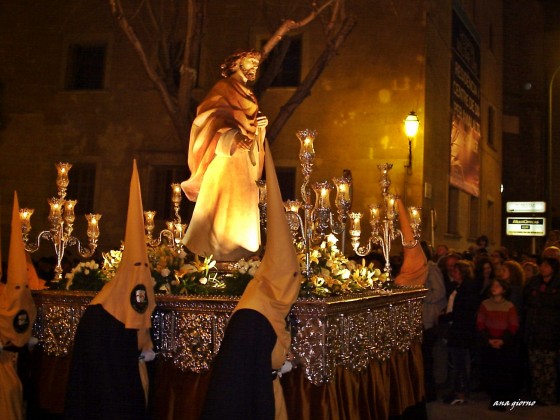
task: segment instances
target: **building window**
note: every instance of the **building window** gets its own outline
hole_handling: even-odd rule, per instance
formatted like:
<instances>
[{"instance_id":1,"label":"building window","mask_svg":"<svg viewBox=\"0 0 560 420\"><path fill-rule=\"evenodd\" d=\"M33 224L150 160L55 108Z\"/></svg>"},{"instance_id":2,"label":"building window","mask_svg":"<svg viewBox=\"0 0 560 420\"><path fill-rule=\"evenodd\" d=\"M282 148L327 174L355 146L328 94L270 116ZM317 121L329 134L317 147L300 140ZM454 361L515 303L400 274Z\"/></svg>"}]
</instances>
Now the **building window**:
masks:
<instances>
[{"instance_id":1,"label":"building window","mask_svg":"<svg viewBox=\"0 0 560 420\"><path fill-rule=\"evenodd\" d=\"M290 44L284 58L280 72L276 76L271 83L271 87L294 87L299 86L301 74L302 48L302 37L295 37L290 39ZM264 61L261 66L261 75L265 72L269 63L274 61L275 55L279 53L275 47L271 52L267 60ZM265 42L263 40L263 47Z\"/></svg>"},{"instance_id":2,"label":"building window","mask_svg":"<svg viewBox=\"0 0 560 420\"><path fill-rule=\"evenodd\" d=\"M77 204L75 208L75 214L85 214L94 213L94 200L96 173L96 164L92 163L78 163L73 165L68 175L69 181L66 198L70 200L77 200Z\"/></svg>"},{"instance_id":3,"label":"building window","mask_svg":"<svg viewBox=\"0 0 560 420\"><path fill-rule=\"evenodd\" d=\"M458 228L459 224L458 222L459 216L459 190L454 187L450 187L449 190L448 215L448 223L447 232L451 234L459 234Z\"/></svg>"},{"instance_id":4,"label":"building window","mask_svg":"<svg viewBox=\"0 0 560 420\"><path fill-rule=\"evenodd\" d=\"M477 238L479 235L479 198L472 196L470 196L470 205L469 209L470 213L469 222L470 220L469 227L469 238Z\"/></svg>"},{"instance_id":5,"label":"building window","mask_svg":"<svg viewBox=\"0 0 560 420\"><path fill-rule=\"evenodd\" d=\"M488 125L487 142L490 146L494 147L495 145L495 138L494 134L495 126L495 110L493 106L489 106L488 111Z\"/></svg>"},{"instance_id":6,"label":"building window","mask_svg":"<svg viewBox=\"0 0 560 420\"><path fill-rule=\"evenodd\" d=\"M107 48L107 44L75 44L69 46L68 53L68 61L65 88L68 90L101 90L104 88L105 74L105 65Z\"/></svg>"},{"instance_id":7,"label":"building window","mask_svg":"<svg viewBox=\"0 0 560 420\"><path fill-rule=\"evenodd\" d=\"M155 219L161 221L173 220L175 216L173 204L171 200L172 193L171 188L171 183L180 183L189 177L188 169L184 166L179 166L162 165L151 167L149 184L148 205L144 210L149 210L156 211ZM188 223L195 203L191 203L183 194L180 210L180 216L183 223Z\"/></svg>"}]
</instances>

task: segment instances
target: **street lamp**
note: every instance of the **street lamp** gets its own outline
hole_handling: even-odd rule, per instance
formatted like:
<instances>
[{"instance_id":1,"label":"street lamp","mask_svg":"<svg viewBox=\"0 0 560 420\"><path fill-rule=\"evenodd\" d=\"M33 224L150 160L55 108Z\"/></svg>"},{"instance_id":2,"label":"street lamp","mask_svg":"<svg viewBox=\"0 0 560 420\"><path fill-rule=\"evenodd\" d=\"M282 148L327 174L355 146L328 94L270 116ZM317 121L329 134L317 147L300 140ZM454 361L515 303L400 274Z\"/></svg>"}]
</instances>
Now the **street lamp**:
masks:
<instances>
[{"instance_id":1,"label":"street lamp","mask_svg":"<svg viewBox=\"0 0 560 420\"><path fill-rule=\"evenodd\" d=\"M412 140L416 135L418 131L419 125L419 120L415 112L411 111L404 121L404 127L408 140L408 164L405 165L405 168L407 168L407 175L412 175Z\"/></svg>"},{"instance_id":2,"label":"street lamp","mask_svg":"<svg viewBox=\"0 0 560 420\"><path fill-rule=\"evenodd\" d=\"M549 95L548 118L548 139L547 147L548 151L547 168L547 184L546 182L547 192L547 219L548 231L550 231L552 226L552 182L553 162L552 119L552 102L553 86L556 75L560 72L560 65L554 71L551 77L549 85Z\"/></svg>"}]
</instances>

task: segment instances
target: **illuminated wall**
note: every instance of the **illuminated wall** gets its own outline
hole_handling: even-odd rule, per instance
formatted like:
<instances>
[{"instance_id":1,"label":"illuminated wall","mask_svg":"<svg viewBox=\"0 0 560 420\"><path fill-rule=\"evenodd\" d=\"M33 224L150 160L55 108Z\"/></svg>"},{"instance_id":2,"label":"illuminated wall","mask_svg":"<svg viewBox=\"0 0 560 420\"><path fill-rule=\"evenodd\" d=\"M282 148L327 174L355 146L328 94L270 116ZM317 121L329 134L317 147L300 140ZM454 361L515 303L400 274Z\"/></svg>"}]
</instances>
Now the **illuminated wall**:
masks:
<instances>
[{"instance_id":1,"label":"illuminated wall","mask_svg":"<svg viewBox=\"0 0 560 420\"><path fill-rule=\"evenodd\" d=\"M347 40L273 144L274 157L279 166L299 168L297 130L309 128L319 131L315 145L317 156L312 180L322 180L341 175L343 169L351 169L355 184L353 211L366 211L368 204L380 201L378 163L392 162L392 189L412 204L424 207L424 239L463 250L472 243L471 217L476 214L479 234L486 233L495 244L500 242L501 220L500 182L501 178L501 2L456 2L480 37L481 60L482 126L480 202L474 212L469 210L471 196L460 191L455 232L448 232L449 175L451 28L452 2L407 0L398 2L358 0L346 3L347 13L356 15L357 23ZM3 64L0 70L1 96L0 163L2 243L8 243L12 191L17 188L21 205L35 208L34 232L46 227L47 198L55 194L55 161L91 162L96 165L94 208L103 215L99 250L117 247L122 239L132 158L137 158L145 201L151 193L149 181L154 165L182 165L185 161L184 145L179 144L158 95L108 10L98 5L90 9L81 2L52 2L28 6L10 0L11 19L2 19L0 42ZM219 76L219 63L236 48L258 47L267 34L268 27L257 8L241 1L208 1L196 97L200 99ZM95 92L73 92L64 90L68 48L74 41L106 41L108 45L106 88ZM302 32L302 75L306 75L324 46L318 21ZM270 88L260 102L264 112L272 121L294 88ZM412 145L412 173L407 176L408 141L403 131L403 120L411 110L420 117L420 130ZM496 109L492 147L484 142L489 104ZM437 227L433 231L430 218L432 208L437 216ZM488 211L489 199L494 205L492 213Z\"/></svg>"}]
</instances>

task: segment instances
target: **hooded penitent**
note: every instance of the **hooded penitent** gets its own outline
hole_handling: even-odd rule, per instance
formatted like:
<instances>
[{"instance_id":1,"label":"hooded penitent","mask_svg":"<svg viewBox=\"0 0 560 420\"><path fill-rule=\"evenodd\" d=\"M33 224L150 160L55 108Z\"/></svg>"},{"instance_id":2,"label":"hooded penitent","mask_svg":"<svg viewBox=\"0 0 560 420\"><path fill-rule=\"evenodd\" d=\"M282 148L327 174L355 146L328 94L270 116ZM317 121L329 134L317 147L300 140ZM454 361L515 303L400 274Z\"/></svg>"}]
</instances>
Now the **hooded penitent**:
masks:
<instances>
[{"instance_id":1,"label":"hooded penitent","mask_svg":"<svg viewBox=\"0 0 560 420\"><path fill-rule=\"evenodd\" d=\"M289 228L269 146L266 144L265 162L267 194L267 242L264 256L254 277L248 285L235 309L253 309L265 316L272 326L277 336L276 344L271 355L273 369L279 369L286 359L291 343L291 336L286 320L291 308L298 296L301 282L301 274L292 236Z\"/></svg>"},{"instance_id":2,"label":"hooded penitent","mask_svg":"<svg viewBox=\"0 0 560 420\"><path fill-rule=\"evenodd\" d=\"M147 390L148 384L145 364L140 352L152 348L148 329L151 324L151 315L155 305L152 279L149 265L144 232L143 215L139 179L135 161L131 182L123 255L115 276L99 293L83 313L76 331L65 402L65 416L70 419L99 418L126 420L143 420L148 418L147 401Z\"/></svg>"},{"instance_id":3,"label":"hooded penitent","mask_svg":"<svg viewBox=\"0 0 560 420\"><path fill-rule=\"evenodd\" d=\"M287 320L290 310L298 295L301 281L300 269L284 209L270 151L267 144L265 163L267 179L267 242L264 257L254 277L249 283L233 313L226 328L219 352L213 363L212 374L201 418L205 420L220 420L226 418L241 418L250 420L277 419L286 419L287 415L282 389L276 373L286 360L291 342L291 337Z\"/></svg>"},{"instance_id":4,"label":"hooded penitent","mask_svg":"<svg viewBox=\"0 0 560 420\"><path fill-rule=\"evenodd\" d=\"M152 277L149 264L144 229L143 211L139 177L135 161L134 159L129 199L124 248L122 258L114 278L106 285L92 301L90 305L101 304L104 309L128 328L133 329L150 328L152 311L155 307L155 302Z\"/></svg>"},{"instance_id":5,"label":"hooded penitent","mask_svg":"<svg viewBox=\"0 0 560 420\"><path fill-rule=\"evenodd\" d=\"M32 328L36 315L36 308L28 284L28 272L19 216L19 207L16 193L14 199L7 276L7 283L0 288L0 419L24 420L23 387L17 373L17 348L21 347L28 343L31 336Z\"/></svg>"},{"instance_id":6,"label":"hooded penitent","mask_svg":"<svg viewBox=\"0 0 560 420\"><path fill-rule=\"evenodd\" d=\"M419 243L419 241L412 247L404 246L404 253L403 264L398 275L395 280L395 283L402 286L407 285L423 285L426 280L428 272L428 267L426 257ZM415 239L413 233L408 217L406 209L402 201L398 198L397 207L401 230L403 234L404 242L408 244L414 243Z\"/></svg>"},{"instance_id":7,"label":"hooded penitent","mask_svg":"<svg viewBox=\"0 0 560 420\"><path fill-rule=\"evenodd\" d=\"M36 308L29 287L27 262L22 235L17 193L14 193L14 202L12 218L7 277L7 281L0 296L0 338L4 346L9 344L20 347L26 344L31 337L32 327L36 317Z\"/></svg>"}]
</instances>

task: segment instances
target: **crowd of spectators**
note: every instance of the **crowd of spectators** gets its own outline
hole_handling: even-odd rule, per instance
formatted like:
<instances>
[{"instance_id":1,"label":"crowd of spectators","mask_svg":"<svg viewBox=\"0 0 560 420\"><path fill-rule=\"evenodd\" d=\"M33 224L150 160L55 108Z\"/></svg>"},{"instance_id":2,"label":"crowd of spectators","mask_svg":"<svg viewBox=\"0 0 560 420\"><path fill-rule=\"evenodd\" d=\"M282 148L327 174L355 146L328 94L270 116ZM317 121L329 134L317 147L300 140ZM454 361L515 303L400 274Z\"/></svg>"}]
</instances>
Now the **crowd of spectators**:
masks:
<instances>
[{"instance_id":1,"label":"crowd of spectators","mask_svg":"<svg viewBox=\"0 0 560 420\"><path fill-rule=\"evenodd\" d=\"M541 255L513 255L504 247L491 248L487 236L481 236L473 247L464 252L458 252L443 244L431 248L423 244L427 256L431 261L426 286L428 290L424 305L424 344L426 398L428 402L437 399L437 390L442 392L444 402L455 405L466 403L472 391L484 391L490 398L489 410L507 410L503 403L524 399L540 405L556 405L560 396L559 376L560 366L560 243L548 240Z\"/></svg>"}]
</instances>

